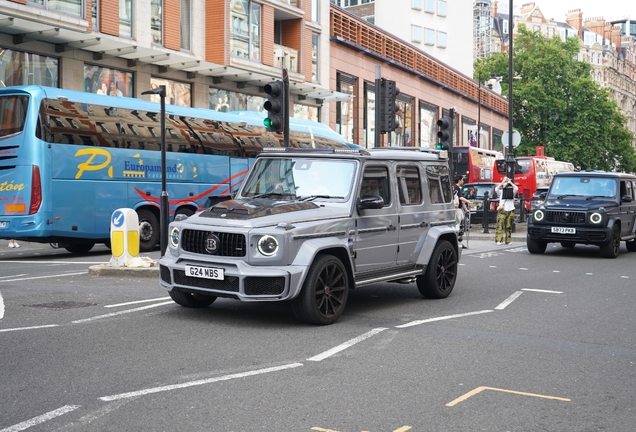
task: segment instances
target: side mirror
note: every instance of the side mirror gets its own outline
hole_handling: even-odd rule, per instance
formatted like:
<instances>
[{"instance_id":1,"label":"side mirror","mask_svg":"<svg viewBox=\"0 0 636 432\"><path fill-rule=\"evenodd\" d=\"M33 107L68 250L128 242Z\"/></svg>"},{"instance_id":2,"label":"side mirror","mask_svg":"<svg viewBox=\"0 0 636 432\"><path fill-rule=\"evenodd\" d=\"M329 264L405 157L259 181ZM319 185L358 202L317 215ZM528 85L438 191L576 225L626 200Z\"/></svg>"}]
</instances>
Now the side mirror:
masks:
<instances>
[{"instance_id":1,"label":"side mirror","mask_svg":"<svg viewBox=\"0 0 636 432\"><path fill-rule=\"evenodd\" d=\"M621 202L632 202L633 200L632 196L627 194L626 194L621 197Z\"/></svg>"},{"instance_id":2,"label":"side mirror","mask_svg":"<svg viewBox=\"0 0 636 432\"><path fill-rule=\"evenodd\" d=\"M539 194L539 200L544 201L545 201L547 194L547 192L544 192Z\"/></svg>"},{"instance_id":3,"label":"side mirror","mask_svg":"<svg viewBox=\"0 0 636 432\"><path fill-rule=\"evenodd\" d=\"M358 207L364 209L380 209L384 207L384 201L381 196L371 195L364 195L360 197L358 203Z\"/></svg>"}]
</instances>

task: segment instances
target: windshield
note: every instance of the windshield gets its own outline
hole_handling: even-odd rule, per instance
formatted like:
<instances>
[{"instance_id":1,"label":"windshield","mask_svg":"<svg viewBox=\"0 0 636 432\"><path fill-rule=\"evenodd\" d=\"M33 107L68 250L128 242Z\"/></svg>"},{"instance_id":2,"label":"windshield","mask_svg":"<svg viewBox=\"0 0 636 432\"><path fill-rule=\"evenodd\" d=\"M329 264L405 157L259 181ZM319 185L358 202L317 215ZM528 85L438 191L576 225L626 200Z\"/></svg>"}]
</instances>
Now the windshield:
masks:
<instances>
[{"instance_id":1,"label":"windshield","mask_svg":"<svg viewBox=\"0 0 636 432\"><path fill-rule=\"evenodd\" d=\"M356 166L355 161L299 158L264 158L257 160L240 194L245 197L267 196L276 198L280 196L284 199L345 198L350 194L352 187Z\"/></svg>"},{"instance_id":2,"label":"windshield","mask_svg":"<svg viewBox=\"0 0 636 432\"><path fill-rule=\"evenodd\" d=\"M607 198L615 198L617 190L617 184L616 179L600 177L569 177L555 177L550 190L550 197L581 196L591 196Z\"/></svg>"},{"instance_id":3,"label":"windshield","mask_svg":"<svg viewBox=\"0 0 636 432\"><path fill-rule=\"evenodd\" d=\"M495 185L483 185L469 184L463 186L462 191L462 196L468 199L483 199L486 192L487 192L489 197L493 199L494 193L493 193Z\"/></svg>"},{"instance_id":4,"label":"windshield","mask_svg":"<svg viewBox=\"0 0 636 432\"><path fill-rule=\"evenodd\" d=\"M0 139L20 133L23 130L28 106L28 96L0 96Z\"/></svg>"}]
</instances>

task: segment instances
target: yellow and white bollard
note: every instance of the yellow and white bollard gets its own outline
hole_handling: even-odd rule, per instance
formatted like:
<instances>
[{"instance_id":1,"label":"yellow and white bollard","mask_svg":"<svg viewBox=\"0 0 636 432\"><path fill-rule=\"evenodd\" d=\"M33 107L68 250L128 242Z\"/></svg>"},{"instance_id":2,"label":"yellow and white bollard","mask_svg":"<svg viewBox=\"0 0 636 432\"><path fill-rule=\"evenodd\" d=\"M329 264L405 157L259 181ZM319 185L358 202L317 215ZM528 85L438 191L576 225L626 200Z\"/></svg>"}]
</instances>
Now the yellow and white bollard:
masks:
<instances>
[{"instance_id":1,"label":"yellow and white bollard","mask_svg":"<svg viewBox=\"0 0 636 432\"><path fill-rule=\"evenodd\" d=\"M109 263L112 266L125 266L128 261L138 256L140 248L139 229L139 221L137 213L133 209L127 208L121 208L114 211L111 217L111 226L110 235L112 256Z\"/></svg>"}]
</instances>

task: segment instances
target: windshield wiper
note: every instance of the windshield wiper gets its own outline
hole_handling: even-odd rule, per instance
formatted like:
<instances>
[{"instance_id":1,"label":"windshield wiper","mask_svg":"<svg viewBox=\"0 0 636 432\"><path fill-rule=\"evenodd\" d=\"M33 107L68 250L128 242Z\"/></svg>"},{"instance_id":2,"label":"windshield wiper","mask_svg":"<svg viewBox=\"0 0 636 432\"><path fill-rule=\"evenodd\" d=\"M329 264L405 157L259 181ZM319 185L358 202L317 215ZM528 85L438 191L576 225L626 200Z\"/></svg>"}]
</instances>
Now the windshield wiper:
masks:
<instances>
[{"instance_id":1,"label":"windshield wiper","mask_svg":"<svg viewBox=\"0 0 636 432\"><path fill-rule=\"evenodd\" d=\"M264 193L250 197L249 198L253 199L265 197L276 196L287 196L292 195L288 193L276 192L266 192Z\"/></svg>"},{"instance_id":2,"label":"windshield wiper","mask_svg":"<svg viewBox=\"0 0 636 432\"><path fill-rule=\"evenodd\" d=\"M309 201L313 200L317 198L334 199L344 199L344 197L340 196L320 195L309 195L311 196L304 197L298 200L301 201Z\"/></svg>"},{"instance_id":3,"label":"windshield wiper","mask_svg":"<svg viewBox=\"0 0 636 432\"><path fill-rule=\"evenodd\" d=\"M561 195L557 196L557 199L561 199L567 197L580 196L582 195L574 194L563 194L565 195Z\"/></svg>"}]
</instances>

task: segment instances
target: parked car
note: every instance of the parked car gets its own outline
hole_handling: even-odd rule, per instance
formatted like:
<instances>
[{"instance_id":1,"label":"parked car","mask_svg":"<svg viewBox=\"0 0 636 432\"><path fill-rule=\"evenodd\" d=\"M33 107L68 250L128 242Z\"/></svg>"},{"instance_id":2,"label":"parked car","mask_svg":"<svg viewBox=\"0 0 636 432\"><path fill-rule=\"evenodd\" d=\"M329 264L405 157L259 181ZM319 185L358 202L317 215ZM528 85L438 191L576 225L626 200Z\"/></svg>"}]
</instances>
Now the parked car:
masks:
<instances>
[{"instance_id":1,"label":"parked car","mask_svg":"<svg viewBox=\"0 0 636 432\"><path fill-rule=\"evenodd\" d=\"M470 207L471 217L471 224L479 225L483 223L484 217L483 205L485 197L488 196L489 202L489 212L488 216L489 224L494 224L496 220L497 207L499 202L495 189L498 183L490 182L481 182L477 183L467 183L462 186L462 196L469 200L471 203Z\"/></svg>"},{"instance_id":2,"label":"parked car","mask_svg":"<svg viewBox=\"0 0 636 432\"><path fill-rule=\"evenodd\" d=\"M210 208L186 218L177 218L169 225L169 246L160 261L160 283L176 303L189 308L205 308L221 296L247 302L290 301L293 312L299 320L318 325L332 324L342 315L350 290L381 282L413 284L424 297L445 298L451 293L456 281L461 251L459 246L448 159L435 150L412 148L397 149L388 147L384 149L323 149L317 150L285 148L269 149L258 155L240 189L232 199L213 204Z\"/></svg>"},{"instance_id":3,"label":"parked car","mask_svg":"<svg viewBox=\"0 0 636 432\"><path fill-rule=\"evenodd\" d=\"M537 208L542 204L544 203L549 189L549 185L545 187L538 187L534 193L531 198L530 207L531 211Z\"/></svg>"}]
</instances>

